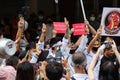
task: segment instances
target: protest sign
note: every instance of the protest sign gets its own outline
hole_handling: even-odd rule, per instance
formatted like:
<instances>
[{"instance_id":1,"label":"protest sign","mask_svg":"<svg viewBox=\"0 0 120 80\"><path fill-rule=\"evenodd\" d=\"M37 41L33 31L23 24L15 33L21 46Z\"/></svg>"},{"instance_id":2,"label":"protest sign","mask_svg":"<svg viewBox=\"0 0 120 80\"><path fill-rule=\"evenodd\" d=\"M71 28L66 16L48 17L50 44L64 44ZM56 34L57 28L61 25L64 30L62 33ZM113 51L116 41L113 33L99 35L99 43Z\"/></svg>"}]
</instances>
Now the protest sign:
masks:
<instances>
[{"instance_id":1,"label":"protest sign","mask_svg":"<svg viewBox=\"0 0 120 80\"><path fill-rule=\"evenodd\" d=\"M66 32L66 26L64 22L53 22L54 29L58 32L56 33L62 34Z\"/></svg>"},{"instance_id":2,"label":"protest sign","mask_svg":"<svg viewBox=\"0 0 120 80\"><path fill-rule=\"evenodd\" d=\"M86 34L85 28L85 24L83 23L76 23L78 24L74 24L72 25L74 29L74 31L73 35L77 36L78 35Z\"/></svg>"},{"instance_id":3,"label":"protest sign","mask_svg":"<svg viewBox=\"0 0 120 80\"><path fill-rule=\"evenodd\" d=\"M101 22L102 30L102 34L100 35L105 36L120 36L120 8L113 8L105 7L103 10Z\"/></svg>"}]
</instances>

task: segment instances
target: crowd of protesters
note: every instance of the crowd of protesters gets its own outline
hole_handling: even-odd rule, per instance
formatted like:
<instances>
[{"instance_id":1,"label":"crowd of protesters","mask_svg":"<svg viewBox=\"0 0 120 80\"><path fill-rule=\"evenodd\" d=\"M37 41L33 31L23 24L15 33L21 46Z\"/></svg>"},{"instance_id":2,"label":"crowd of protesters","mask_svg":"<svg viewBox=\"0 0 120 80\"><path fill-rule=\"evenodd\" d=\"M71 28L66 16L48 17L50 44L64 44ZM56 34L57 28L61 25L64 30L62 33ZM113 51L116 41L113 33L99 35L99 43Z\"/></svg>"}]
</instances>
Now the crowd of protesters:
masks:
<instances>
[{"instance_id":1,"label":"crowd of protesters","mask_svg":"<svg viewBox=\"0 0 120 80\"><path fill-rule=\"evenodd\" d=\"M1 25L0 38L7 37L5 38L10 38L15 41L16 46L17 50L15 54L6 59L4 63L5 64L1 63L0 70L0 80L120 80L119 77L119 72L120 56L119 52L118 47L116 44L116 42L113 37L109 37L109 36L105 37L101 36L102 28L103 27L99 25L99 22L95 22L95 17L92 13L90 19L90 21L87 20L83 22L87 27L86 26L85 30L87 34L78 36L78 37L77 41L71 40L72 34L74 31L74 29L70 27L69 22L66 18L64 18L64 22L66 26L66 31L64 35L60 36L57 33L57 32L52 26L53 19L49 17L46 19L47 23L44 23L44 17L42 12L40 12L37 17L35 14L32 14L28 20L29 26L27 30L24 30L24 25L25 19L22 17L18 18L20 19L15 18L11 23L7 23L7 19L3 20Z\"/></svg>"}]
</instances>

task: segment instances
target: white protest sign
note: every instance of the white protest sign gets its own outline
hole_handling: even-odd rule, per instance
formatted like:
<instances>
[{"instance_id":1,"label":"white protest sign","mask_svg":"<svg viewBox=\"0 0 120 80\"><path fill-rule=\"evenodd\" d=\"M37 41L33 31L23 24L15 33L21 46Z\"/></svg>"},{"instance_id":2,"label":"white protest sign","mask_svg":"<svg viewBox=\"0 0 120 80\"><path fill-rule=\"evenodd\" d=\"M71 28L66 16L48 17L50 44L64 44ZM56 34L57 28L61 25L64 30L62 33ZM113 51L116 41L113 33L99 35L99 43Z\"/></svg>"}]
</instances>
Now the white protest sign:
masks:
<instances>
[{"instance_id":1,"label":"white protest sign","mask_svg":"<svg viewBox=\"0 0 120 80\"><path fill-rule=\"evenodd\" d=\"M100 35L105 36L120 36L120 8L113 8L105 7L103 10L101 22L102 30L102 34Z\"/></svg>"}]
</instances>

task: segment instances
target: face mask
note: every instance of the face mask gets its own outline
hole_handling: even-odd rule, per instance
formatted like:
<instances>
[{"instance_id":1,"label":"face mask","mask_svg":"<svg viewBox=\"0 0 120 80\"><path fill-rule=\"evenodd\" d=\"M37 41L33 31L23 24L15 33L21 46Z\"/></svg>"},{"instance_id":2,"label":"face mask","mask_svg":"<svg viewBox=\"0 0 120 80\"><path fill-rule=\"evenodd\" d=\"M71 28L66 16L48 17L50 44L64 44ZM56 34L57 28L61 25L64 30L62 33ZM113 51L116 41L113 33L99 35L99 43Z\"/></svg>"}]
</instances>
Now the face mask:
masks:
<instances>
[{"instance_id":1,"label":"face mask","mask_svg":"<svg viewBox=\"0 0 120 80\"><path fill-rule=\"evenodd\" d=\"M93 52L94 51L97 51L98 49L98 47L92 47Z\"/></svg>"},{"instance_id":2,"label":"face mask","mask_svg":"<svg viewBox=\"0 0 120 80\"><path fill-rule=\"evenodd\" d=\"M95 21L95 17L90 17L90 21Z\"/></svg>"}]
</instances>

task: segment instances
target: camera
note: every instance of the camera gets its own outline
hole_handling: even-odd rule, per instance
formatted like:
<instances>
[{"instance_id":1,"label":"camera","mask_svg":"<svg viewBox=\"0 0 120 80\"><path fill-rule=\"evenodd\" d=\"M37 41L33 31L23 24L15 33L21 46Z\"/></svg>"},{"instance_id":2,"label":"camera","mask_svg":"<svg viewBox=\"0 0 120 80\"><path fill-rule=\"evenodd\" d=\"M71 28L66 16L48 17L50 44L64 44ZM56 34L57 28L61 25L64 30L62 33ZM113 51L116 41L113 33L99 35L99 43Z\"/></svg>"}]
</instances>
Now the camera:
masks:
<instances>
[{"instance_id":1,"label":"camera","mask_svg":"<svg viewBox=\"0 0 120 80\"><path fill-rule=\"evenodd\" d=\"M111 48L113 43L111 42L106 42L104 43L105 45L106 50L107 49Z\"/></svg>"}]
</instances>

